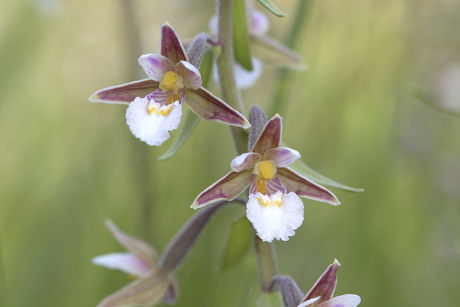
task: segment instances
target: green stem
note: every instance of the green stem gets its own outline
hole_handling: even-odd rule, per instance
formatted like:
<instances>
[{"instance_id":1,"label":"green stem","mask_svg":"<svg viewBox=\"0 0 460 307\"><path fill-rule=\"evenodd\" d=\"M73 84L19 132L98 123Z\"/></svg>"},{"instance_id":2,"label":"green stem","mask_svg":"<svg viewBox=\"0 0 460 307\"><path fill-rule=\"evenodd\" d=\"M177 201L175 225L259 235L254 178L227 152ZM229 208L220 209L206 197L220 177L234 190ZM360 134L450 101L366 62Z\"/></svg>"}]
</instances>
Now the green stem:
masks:
<instances>
[{"instance_id":1,"label":"green stem","mask_svg":"<svg viewBox=\"0 0 460 307\"><path fill-rule=\"evenodd\" d=\"M220 85L222 91L223 99L228 103L242 112L244 112L241 96L236 86L234 71L233 44L232 21L232 14L233 0L219 0L218 5L218 14L219 22L218 39L221 46L221 53L217 63ZM267 291L272 277L276 274L275 255L275 251L273 247L270 243L263 242L258 236L255 236L255 246L258 262L261 286L263 291ZM242 128L232 128L232 134L236 151L240 154L248 151L247 135Z\"/></svg>"},{"instance_id":2,"label":"green stem","mask_svg":"<svg viewBox=\"0 0 460 307\"><path fill-rule=\"evenodd\" d=\"M279 113L286 117L285 113L287 105L289 93L292 93L293 80L292 69L283 68L279 74L278 81L272 97L270 112L270 116ZM291 50L295 48L303 28L308 19L306 16L310 7L312 0L298 0L298 6L296 10L296 15L291 27L290 26L289 34L286 40L285 45L291 49Z\"/></svg>"},{"instance_id":3,"label":"green stem","mask_svg":"<svg viewBox=\"0 0 460 307\"><path fill-rule=\"evenodd\" d=\"M276 259L275 250L273 244L262 241L256 234L254 238L255 242L255 248L258 262L259 274L259 278L262 290L265 292L270 292L270 286L272 277L276 275L277 268L276 263Z\"/></svg>"},{"instance_id":4,"label":"green stem","mask_svg":"<svg viewBox=\"0 0 460 307\"><path fill-rule=\"evenodd\" d=\"M236 86L234 71L233 44L232 21L232 14L233 0L220 0L218 3L218 16L219 20L218 27L218 39L221 46L221 53L217 61L217 65L220 83L223 99L232 106L244 114L244 108L241 96ZM237 153L239 154L247 152L247 136L242 128L231 127L231 130L234 143Z\"/></svg>"},{"instance_id":5,"label":"green stem","mask_svg":"<svg viewBox=\"0 0 460 307\"><path fill-rule=\"evenodd\" d=\"M154 192L150 183L150 178L154 178L154 171L151 167L150 154L150 148L136 139L131 138L132 146L131 146L134 163L134 176L140 186L141 200L139 213L141 221L142 233L145 240L149 241L151 238L151 222L153 198ZM123 24L123 32L124 41L123 43L127 59L126 63L130 63L126 74L128 80L139 80L142 73L135 60L141 55L141 47L138 27L136 23L134 2L130 0L119 0Z\"/></svg>"}]
</instances>

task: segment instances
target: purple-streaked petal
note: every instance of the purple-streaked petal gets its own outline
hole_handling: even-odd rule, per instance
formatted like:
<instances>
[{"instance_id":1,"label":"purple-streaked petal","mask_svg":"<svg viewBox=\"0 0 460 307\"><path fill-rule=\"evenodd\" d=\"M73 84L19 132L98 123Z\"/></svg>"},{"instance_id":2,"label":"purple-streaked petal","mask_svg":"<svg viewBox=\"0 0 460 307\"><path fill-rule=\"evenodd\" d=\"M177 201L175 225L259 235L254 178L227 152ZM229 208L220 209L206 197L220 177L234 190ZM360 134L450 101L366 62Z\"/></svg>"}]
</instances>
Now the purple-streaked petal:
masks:
<instances>
[{"instance_id":1,"label":"purple-streaked petal","mask_svg":"<svg viewBox=\"0 0 460 307\"><path fill-rule=\"evenodd\" d=\"M132 101L137 97L144 97L159 87L159 83L150 79L144 79L101 89L90 96L89 101L95 103L122 104L128 104Z\"/></svg>"},{"instance_id":2,"label":"purple-streaked petal","mask_svg":"<svg viewBox=\"0 0 460 307\"><path fill-rule=\"evenodd\" d=\"M180 90L177 95L176 93L175 95L173 91L169 90L165 92L159 88L153 92L146 96L146 97L149 101L152 99L161 105L165 105L169 103L174 103L172 102L178 101L182 104L185 98L185 90Z\"/></svg>"},{"instance_id":3,"label":"purple-streaked petal","mask_svg":"<svg viewBox=\"0 0 460 307\"><path fill-rule=\"evenodd\" d=\"M279 147L281 142L282 124L282 119L277 113L273 118L268 121L251 151L253 152L257 152L263 155L267 151L273 148Z\"/></svg>"},{"instance_id":4,"label":"purple-streaked petal","mask_svg":"<svg viewBox=\"0 0 460 307\"><path fill-rule=\"evenodd\" d=\"M138 279L132 282L120 290L109 296L102 301L96 306L100 307L114 307L137 306L150 306L156 304L162 300L169 286L168 275L160 270L159 270L147 277Z\"/></svg>"},{"instance_id":5,"label":"purple-streaked petal","mask_svg":"<svg viewBox=\"0 0 460 307\"><path fill-rule=\"evenodd\" d=\"M301 176L293 171L286 168L278 168L276 176L280 179L289 192L294 192L300 196L311 199L319 201L328 203L335 206L340 204L340 203L336 196L331 192L327 189L318 184L317 184L310 180Z\"/></svg>"},{"instance_id":6,"label":"purple-streaked petal","mask_svg":"<svg viewBox=\"0 0 460 307\"><path fill-rule=\"evenodd\" d=\"M244 128L249 128L250 125L246 118L240 113L224 102L202 87L196 90L187 90L186 95L185 102L189 104L190 108L199 116L207 120L211 120L227 124Z\"/></svg>"},{"instance_id":7,"label":"purple-streaked petal","mask_svg":"<svg viewBox=\"0 0 460 307\"><path fill-rule=\"evenodd\" d=\"M169 59L175 63L176 63L182 60L187 61L186 53L182 44L175 30L167 23L162 26L161 30L161 54Z\"/></svg>"},{"instance_id":8,"label":"purple-streaked petal","mask_svg":"<svg viewBox=\"0 0 460 307\"><path fill-rule=\"evenodd\" d=\"M179 75L183 77L183 81L186 88L197 89L201 86L202 82L201 75L198 69L190 63L185 61L181 61L177 63L175 67L176 71Z\"/></svg>"},{"instance_id":9,"label":"purple-streaked petal","mask_svg":"<svg viewBox=\"0 0 460 307\"><path fill-rule=\"evenodd\" d=\"M219 200L233 200L248 186L251 173L247 171L245 172L235 172L231 171L212 185L199 194L191 206L191 207L195 209L200 208L206 205Z\"/></svg>"},{"instance_id":10,"label":"purple-streaked petal","mask_svg":"<svg viewBox=\"0 0 460 307\"><path fill-rule=\"evenodd\" d=\"M361 301L361 299L358 295L350 294L346 294L330 299L330 300L319 305L318 307L355 307L359 305Z\"/></svg>"},{"instance_id":11,"label":"purple-streaked petal","mask_svg":"<svg viewBox=\"0 0 460 307\"><path fill-rule=\"evenodd\" d=\"M256 153L248 152L250 153L245 153L240 155L236 157L232 160L230 165L232 170L236 172L240 172L244 170L252 169L255 163L255 162L259 161L261 157L260 154Z\"/></svg>"},{"instance_id":12,"label":"purple-streaked petal","mask_svg":"<svg viewBox=\"0 0 460 307\"><path fill-rule=\"evenodd\" d=\"M111 254L103 255L95 257L91 260L93 264L103 266L112 269L118 269L126 273L139 277L145 277L152 273L152 269L149 264L139 257L133 254L129 253L113 253Z\"/></svg>"},{"instance_id":13,"label":"purple-streaked petal","mask_svg":"<svg viewBox=\"0 0 460 307\"><path fill-rule=\"evenodd\" d=\"M259 11L255 10L253 10L250 18L249 25L249 31L251 35L258 36L262 36L266 34L268 32L269 24L267 17L265 14Z\"/></svg>"},{"instance_id":14,"label":"purple-streaked petal","mask_svg":"<svg viewBox=\"0 0 460 307\"><path fill-rule=\"evenodd\" d=\"M309 292L307 293L302 302L305 302L313 298L320 297L320 299L311 306L316 306L323 302L327 301L331 299L334 293L337 282L336 273L340 266L340 263L335 258L333 264L329 265L325 272L321 275Z\"/></svg>"},{"instance_id":15,"label":"purple-streaked petal","mask_svg":"<svg viewBox=\"0 0 460 307\"><path fill-rule=\"evenodd\" d=\"M270 179L258 178L258 176L254 174L252 174L250 178L250 184L249 193L252 194L259 192L263 194L270 195L276 193L277 191L281 191L282 193L286 193L286 188L282 183L277 177Z\"/></svg>"},{"instance_id":16,"label":"purple-streaked petal","mask_svg":"<svg viewBox=\"0 0 460 307\"><path fill-rule=\"evenodd\" d=\"M271 160L275 162L277 167L285 167L299 159L301 157L300 153L296 150L286 147L278 147L269 150L265 153L263 159L266 160Z\"/></svg>"},{"instance_id":17,"label":"purple-streaked petal","mask_svg":"<svg viewBox=\"0 0 460 307\"><path fill-rule=\"evenodd\" d=\"M143 260L153 269L157 268L156 267L155 259L157 258L157 254L155 250L147 243L141 240L127 234L122 231L110 220L106 220L106 226L116 240L130 252Z\"/></svg>"},{"instance_id":18,"label":"purple-streaked petal","mask_svg":"<svg viewBox=\"0 0 460 307\"><path fill-rule=\"evenodd\" d=\"M152 80L156 81L160 81L165 73L169 71L174 71L175 67L174 62L162 55L156 54L145 54L140 56L138 60L139 63L146 73Z\"/></svg>"}]
</instances>

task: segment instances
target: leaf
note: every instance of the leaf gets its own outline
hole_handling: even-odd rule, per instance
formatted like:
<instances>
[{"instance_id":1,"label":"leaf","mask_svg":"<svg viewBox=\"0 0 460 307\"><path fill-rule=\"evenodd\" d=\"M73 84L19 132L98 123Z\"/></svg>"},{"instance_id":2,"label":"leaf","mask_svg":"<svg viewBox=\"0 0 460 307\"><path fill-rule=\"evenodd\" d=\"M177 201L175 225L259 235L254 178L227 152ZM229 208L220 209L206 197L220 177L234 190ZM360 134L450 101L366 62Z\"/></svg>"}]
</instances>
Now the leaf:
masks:
<instances>
[{"instance_id":1,"label":"leaf","mask_svg":"<svg viewBox=\"0 0 460 307\"><path fill-rule=\"evenodd\" d=\"M265 292L257 299L256 303L256 307L284 307L284 302L283 304L282 298L279 292L270 293L266 292Z\"/></svg>"},{"instance_id":2,"label":"leaf","mask_svg":"<svg viewBox=\"0 0 460 307\"><path fill-rule=\"evenodd\" d=\"M252 229L251 225L246 216L244 216L232 223L224 252L222 261L221 270L224 271L232 267L240 262L248 249L252 238Z\"/></svg>"},{"instance_id":3,"label":"leaf","mask_svg":"<svg viewBox=\"0 0 460 307\"><path fill-rule=\"evenodd\" d=\"M161 155L158 159L161 160L166 160L172 157L182 146L187 140L195 129L199 121L199 117L195 113L190 110L189 109L185 116L184 122L171 145L165 153ZM208 50L205 54L201 63L200 68L200 72L202 80L202 86L206 87L210 77L212 71L213 61L213 55L211 50Z\"/></svg>"},{"instance_id":4,"label":"leaf","mask_svg":"<svg viewBox=\"0 0 460 307\"><path fill-rule=\"evenodd\" d=\"M242 65L242 67L249 71L253 70L252 64L250 48L248 30L248 22L247 18L245 0L234 0L233 5L233 38L234 56L236 61Z\"/></svg>"},{"instance_id":5,"label":"leaf","mask_svg":"<svg viewBox=\"0 0 460 307\"><path fill-rule=\"evenodd\" d=\"M363 192L365 189L352 187L340 183L329 178L315 171L311 168L303 161L299 159L287 167L289 168L319 184L320 184L332 187L351 192Z\"/></svg>"},{"instance_id":6,"label":"leaf","mask_svg":"<svg viewBox=\"0 0 460 307\"><path fill-rule=\"evenodd\" d=\"M259 0L257 1L261 4L275 15L279 17L283 17L286 15L276 7L271 1L272 0ZM307 1L305 0L299 0L302 1Z\"/></svg>"}]
</instances>

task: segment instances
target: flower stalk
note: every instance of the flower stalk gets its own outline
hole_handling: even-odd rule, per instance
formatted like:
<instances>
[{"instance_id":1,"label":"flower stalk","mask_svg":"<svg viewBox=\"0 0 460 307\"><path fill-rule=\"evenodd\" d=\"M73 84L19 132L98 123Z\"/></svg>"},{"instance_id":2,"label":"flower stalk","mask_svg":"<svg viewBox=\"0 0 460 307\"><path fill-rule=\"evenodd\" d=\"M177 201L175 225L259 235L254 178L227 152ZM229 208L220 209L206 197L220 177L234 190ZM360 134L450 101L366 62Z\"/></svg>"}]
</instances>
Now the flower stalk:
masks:
<instances>
[{"instance_id":1,"label":"flower stalk","mask_svg":"<svg viewBox=\"0 0 460 307\"><path fill-rule=\"evenodd\" d=\"M217 65L219 77L220 87L222 91L223 99L238 110L243 113L244 111L241 95L236 86L234 71L233 44L232 21L232 16L233 0L219 0L218 5L218 40L221 45L221 53L217 61ZM268 291L271 280L276 273L275 250L271 243L264 242L255 234L255 246L258 262L259 272L261 287L263 291ZM248 143L246 134L241 128L231 127L232 135L236 151L239 154L246 152Z\"/></svg>"},{"instance_id":2,"label":"flower stalk","mask_svg":"<svg viewBox=\"0 0 460 307\"><path fill-rule=\"evenodd\" d=\"M242 113L244 113L244 108L241 96L236 86L234 71L233 44L232 19L233 0L219 0L218 5L218 40L221 46L221 52L217 62L217 66L221 91L222 91L223 100ZM241 128L231 127L231 131L235 148L238 154L246 152L247 146L247 137L245 133Z\"/></svg>"}]
</instances>

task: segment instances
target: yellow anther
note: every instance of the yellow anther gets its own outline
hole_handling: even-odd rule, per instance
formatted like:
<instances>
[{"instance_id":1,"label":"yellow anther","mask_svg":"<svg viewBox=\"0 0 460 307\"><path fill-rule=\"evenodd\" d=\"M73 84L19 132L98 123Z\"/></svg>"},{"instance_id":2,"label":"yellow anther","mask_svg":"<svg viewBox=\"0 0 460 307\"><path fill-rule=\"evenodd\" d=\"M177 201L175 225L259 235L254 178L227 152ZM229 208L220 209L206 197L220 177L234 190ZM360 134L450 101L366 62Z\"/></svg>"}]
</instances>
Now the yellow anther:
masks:
<instances>
[{"instance_id":1,"label":"yellow anther","mask_svg":"<svg viewBox=\"0 0 460 307\"><path fill-rule=\"evenodd\" d=\"M257 164L259 175L266 179L270 179L274 178L276 170L275 165L270 161L262 161Z\"/></svg>"},{"instance_id":2,"label":"yellow anther","mask_svg":"<svg viewBox=\"0 0 460 307\"><path fill-rule=\"evenodd\" d=\"M177 94L179 90L183 88L184 87L183 82L183 78L175 72L173 71L167 71L163 76L159 86L163 92L170 90L174 91L175 94Z\"/></svg>"}]
</instances>

